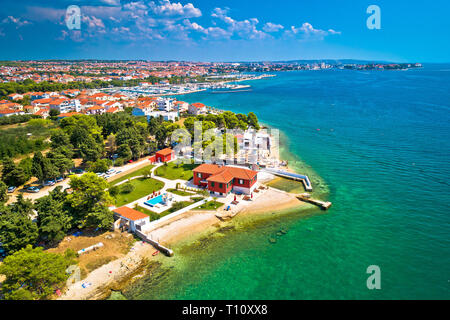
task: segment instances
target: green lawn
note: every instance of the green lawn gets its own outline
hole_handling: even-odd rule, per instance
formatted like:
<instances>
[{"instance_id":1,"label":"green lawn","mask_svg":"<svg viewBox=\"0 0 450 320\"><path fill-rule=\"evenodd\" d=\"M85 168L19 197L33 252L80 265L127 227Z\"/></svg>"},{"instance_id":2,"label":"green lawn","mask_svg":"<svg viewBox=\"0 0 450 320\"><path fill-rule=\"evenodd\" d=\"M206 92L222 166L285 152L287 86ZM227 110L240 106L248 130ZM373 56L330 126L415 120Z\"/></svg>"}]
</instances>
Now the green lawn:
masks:
<instances>
[{"instance_id":1,"label":"green lawn","mask_svg":"<svg viewBox=\"0 0 450 320\"><path fill-rule=\"evenodd\" d=\"M136 205L134 209L143 213L149 216L150 217L150 221L158 220L160 217L161 216L157 213L140 206Z\"/></svg>"},{"instance_id":2,"label":"green lawn","mask_svg":"<svg viewBox=\"0 0 450 320\"><path fill-rule=\"evenodd\" d=\"M134 186L134 190L130 193L126 194L120 193L115 197L116 201L115 206L119 207L137 200L145 196L150 194L154 191L158 191L164 187L164 183L160 181L150 178L138 178L131 181L130 183Z\"/></svg>"},{"instance_id":3,"label":"green lawn","mask_svg":"<svg viewBox=\"0 0 450 320\"><path fill-rule=\"evenodd\" d=\"M215 201L209 201L200 206L193 209L194 210L216 210L225 204Z\"/></svg>"},{"instance_id":4,"label":"green lawn","mask_svg":"<svg viewBox=\"0 0 450 320\"><path fill-rule=\"evenodd\" d=\"M155 174L158 176L172 180L180 179L183 180L188 180L192 179L193 175L192 170L198 166L198 164L181 164L177 165L175 162L171 162L157 168Z\"/></svg>"},{"instance_id":5,"label":"green lawn","mask_svg":"<svg viewBox=\"0 0 450 320\"><path fill-rule=\"evenodd\" d=\"M167 191L173 193L177 195L184 196L191 196L195 194L191 192L182 191L184 190L171 189L167 189Z\"/></svg>"},{"instance_id":6,"label":"green lawn","mask_svg":"<svg viewBox=\"0 0 450 320\"><path fill-rule=\"evenodd\" d=\"M140 176L142 176L145 171L153 168L155 166L153 165L149 165L142 168L132 172L119 178L112 180L110 183L111 186L116 185L116 184L133 177Z\"/></svg>"}]
</instances>

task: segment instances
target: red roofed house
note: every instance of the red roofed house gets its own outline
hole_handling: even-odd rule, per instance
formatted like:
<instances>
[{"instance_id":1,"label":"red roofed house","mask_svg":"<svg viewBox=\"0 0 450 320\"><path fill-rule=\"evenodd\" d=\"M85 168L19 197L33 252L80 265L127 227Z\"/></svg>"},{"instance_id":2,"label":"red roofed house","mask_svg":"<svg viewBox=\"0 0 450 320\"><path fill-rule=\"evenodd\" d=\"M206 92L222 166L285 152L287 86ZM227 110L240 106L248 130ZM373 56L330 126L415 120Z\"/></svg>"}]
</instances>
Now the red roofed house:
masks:
<instances>
[{"instance_id":1,"label":"red roofed house","mask_svg":"<svg viewBox=\"0 0 450 320\"><path fill-rule=\"evenodd\" d=\"M224 195L228 194L232 191L240 193L249 194L253 191L256 186L257 176L257 172L250 169L227 166L221 166L213 164L202 164L193 170L193 183L198 186L206 187L209 191L220 195Z\"/></svg>"},{"instance_id":2,"label":"red roofed house","mask_svg":"<svg viewBox=\"0 0 450 320\"><path fill-rule=\"evenodd\" d=\"M57 116L58 119L60 119L73 116L77 115L81 115L81 113L75 112L71 112L67 113L62 113Z\"/></svg>"},{"instance_id":3,"label":"red roofed house","mask_svg":"<svg viewBox=\"0 0 450 320\"><path fill-rule=\"evenodd\" d=\"M188 113L191 114L197 115L199 114L203 114L207 112L207 109L205 105L201 103L193 103L189 105L188 109Z\"/></svg>"},{"instance_id":4,"label":"red roofed house","mask_svg":"<svg viewBox=\"0 0 450 320\"><path fill-rule=\"evenodd\" d=\"M114 228L128 227L130 231L135 232L137 228L137 230L141 230L142 226L150 222L150 217L145 214L125 206L121 207L113 210L115 218L117 219L114 224Z\"/></svg>"},{"instance_id":5,"label":"red roofed house","mask_svg":"<svg viewBox=\"0 0 450 320\"><path fill-rule=\"evenodd\" d=\"M6 116L17 115L21 115L25 114L24 112L20 110L8 109L0 109L0 117Z\"/></svg>"},{"instance_id":6,"label":"red roofed house","mask_svg":"<svg viewBox=\"0 0 450 320\"><path fill-rule=\"evenodd\" d=\"M7 96L12 100L19 100L23 99L23 95L15 93L11 94Z\"/></svg>"},{"instance_id":7,"label":"red roofed house","mask_svg":"<svg viewBox=\"0 0 450 320\"><path fill-rule=\"evenodd\" d=\"M171 160L174 159L174 152L173 150L169 148L166 148L156 152L156 162L166 162Z\"/></svg>"}]
</instances>

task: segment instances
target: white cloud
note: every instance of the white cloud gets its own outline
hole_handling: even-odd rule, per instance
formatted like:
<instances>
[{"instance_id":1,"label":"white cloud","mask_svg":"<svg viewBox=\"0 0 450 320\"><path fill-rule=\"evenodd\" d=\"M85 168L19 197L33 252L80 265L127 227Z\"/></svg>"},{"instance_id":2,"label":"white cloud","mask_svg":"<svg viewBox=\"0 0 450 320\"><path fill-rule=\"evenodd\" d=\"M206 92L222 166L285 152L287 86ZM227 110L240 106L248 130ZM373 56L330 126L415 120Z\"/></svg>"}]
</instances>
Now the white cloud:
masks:
<instances>
[{"instance_id":1,"label":"white cloud","mask_svg":"<svg viewBox=\"0 0 450 320\"><path fill-rule=\"evenodd\" d=\"M188 3L184 5L180 3L171 3L170 0L163 0L157 4L153 1L149 3L149 7L153 13L163 16L170 17L179 16L182 18L188 18L199 17L202 15L201 10L195 7L192 3Z\"/></svg>"},{"instance_id":2,"label":"white cloud","mask_svg":"<svg viewBox=\"0 0 450 320\"><path fill-rule=\"evenodd\" d=\"M285 27L280 24L276 24L269 22L264 25L263 30L267 32L277 32L283 29Z\"/></svg>"},{"instance_id":3,"label":"white cloud","mask_svg":"<svg viewBox=\"0 0 450 320\"><path fill-rule=\"evenodd\" d=\"M105 27L104 22L100 19L94 16L83 16L82 19L82 21L86 23L89 27L90 28L100 28L104 29Z\"/></svg>"},{"instance_id":4,"label":"white cloud","mask_svg":"<svg viewBox=\"0 0 450 320\"><path fill-rule=\"evenodd\" d=\"M215 8L212 13L211 16L220 20L224 22L227 26L227 32L234 35L238 36L242 38L253 39L262 39L268 36L264 31L258 30L256 26L259 24L259 19L255 18L246 19L241 21L235 20L228 15L229 8Z\"/></svg>"},{"instance_id":5,"label":"white cloud","mask_svg":"<svg viewBox=\"0 0 450 320\"><path fill-rule=\"evenodd\" d=\"M120 4L120 0L101 0L101 3L108 5L115 6L119 6Z\"/></svg>"},{"instance_id":6,"label":"white cloud","mask_svg":"<svg viewBox=\"0 0 450 320\"><path fill-rule=\"evenodd\" d=\"M306 22L299 27L291 26L290 30L285 31L285 34L289 36L298 36L303 39L320 40L324 39L324 36L341 34L341 32L336 31L332 29L330 29L327 31L319 29L315 29L310 23Z\"/></svg>"},{"instance_id":7,"label":"white cloud","mask_svg":"<svg viewBox=\"0 0 450 320\"><path fill-rule=\"evenodd\" d=\"M3 24L12 24L16 26L16 28L19 28L23 26L31 24L31 22L26 20L24 20L20 18L16 18L12 16L5 17L2 21Z\"/></svg>"}]
</instances>

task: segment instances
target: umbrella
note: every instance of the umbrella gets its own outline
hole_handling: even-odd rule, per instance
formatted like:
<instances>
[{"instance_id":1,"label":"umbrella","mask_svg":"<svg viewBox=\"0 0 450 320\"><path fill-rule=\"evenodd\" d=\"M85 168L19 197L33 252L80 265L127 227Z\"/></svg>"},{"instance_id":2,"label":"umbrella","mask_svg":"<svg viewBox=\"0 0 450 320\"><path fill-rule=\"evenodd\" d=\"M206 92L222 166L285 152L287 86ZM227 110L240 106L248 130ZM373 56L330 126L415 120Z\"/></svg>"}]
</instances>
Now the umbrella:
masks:
<instances>
[{"instance_id":1,"label":"umbrella","mask_svg":"<svg viewBox=\"0 0 450 320\"><path fill-rule=\"evenodd\" d=\"M236 201L236 195L234 195L234 201Z\"/></svg>"},{"instance_id":2,"label":"umbrella","mask_svg":"<svg viewBox=\"0 0 450 320\"><path fill-rule=\"evenodd\" d=\"M253 193L251 193L251 198L253 198Z\"/></svg>"}]
</instances>

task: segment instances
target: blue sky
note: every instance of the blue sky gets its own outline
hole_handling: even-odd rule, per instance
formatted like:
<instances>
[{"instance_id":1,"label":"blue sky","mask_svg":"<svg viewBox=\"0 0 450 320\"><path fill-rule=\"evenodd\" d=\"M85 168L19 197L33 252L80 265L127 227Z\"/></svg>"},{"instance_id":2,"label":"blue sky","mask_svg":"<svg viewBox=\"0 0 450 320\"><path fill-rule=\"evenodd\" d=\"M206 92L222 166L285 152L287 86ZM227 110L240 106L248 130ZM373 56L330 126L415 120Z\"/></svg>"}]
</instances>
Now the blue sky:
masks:
<instances>
[{"instance_id":1,"label":"blue sky","mask_svg":"<svg viewBox=\"0 0 450 320\"><path fill-rule=\"evenodd\" d=\"M163 60L218 61L238 61L312 59L358 59L421 62L450 62L450 18L450 0L423 1L419 0L215 0L2 0L0 10L0 59L140 59ZM69 29L65 22L66 10L69 5L78 5L81 10L81 30ZM368 16L366 8L373 3L381 8L381 30L369 30L366 25Z\"/></svg>"}]
</instances>

